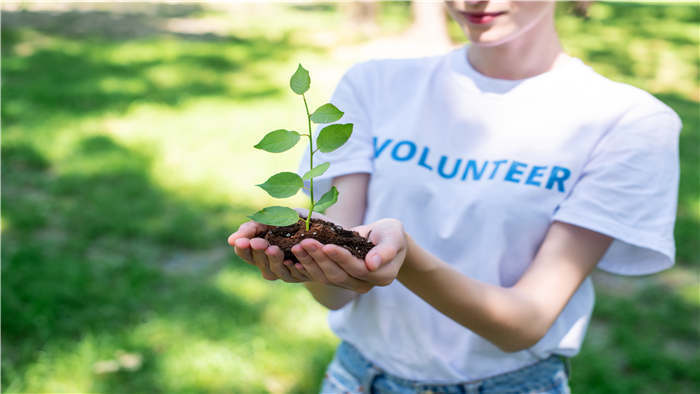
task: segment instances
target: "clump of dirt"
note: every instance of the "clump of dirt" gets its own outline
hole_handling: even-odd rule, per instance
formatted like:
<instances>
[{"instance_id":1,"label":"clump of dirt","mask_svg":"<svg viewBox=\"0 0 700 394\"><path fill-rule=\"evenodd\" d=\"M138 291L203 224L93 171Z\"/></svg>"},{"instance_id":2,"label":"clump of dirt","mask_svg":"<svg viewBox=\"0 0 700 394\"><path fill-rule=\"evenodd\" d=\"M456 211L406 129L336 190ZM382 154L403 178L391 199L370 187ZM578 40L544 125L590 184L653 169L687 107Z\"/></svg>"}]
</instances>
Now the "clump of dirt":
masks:
<instances>
[{"instance_id":1,"label":"clump of dirt","mask_svg":"<svg viewBox=\"0 0 700 394\"><path fill-rule=\"evenodd\" d=\"M291 251L292 247L307 238L313 238L323 244L332 244L340 246L348 250L356 257L363 260L367 254L375 245L366 238L362 237L359 233L343 229L341 226L319 219L312 218L311 221L309 231L305 231L305 219L301 219L295 224L288 226L274 227L272 226L267 230L256 235L255 237L265 238L271 245L277 245L284 253L284 258L296 263L298 260Z\"/></svg>"}]
</instances>

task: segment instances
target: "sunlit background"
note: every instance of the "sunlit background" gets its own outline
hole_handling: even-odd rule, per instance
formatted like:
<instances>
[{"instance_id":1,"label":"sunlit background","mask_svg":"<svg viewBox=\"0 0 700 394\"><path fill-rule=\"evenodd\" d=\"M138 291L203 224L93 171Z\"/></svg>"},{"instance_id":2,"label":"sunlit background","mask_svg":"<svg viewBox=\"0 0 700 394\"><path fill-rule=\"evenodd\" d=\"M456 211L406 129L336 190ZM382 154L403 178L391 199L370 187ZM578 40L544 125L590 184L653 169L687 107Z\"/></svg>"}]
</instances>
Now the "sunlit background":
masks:
<instances>
[{"instance_id":1,"label":"sunlit background","mask_svg":"<svg viewBox=\"0 0 700 394\"><path fill-rule=\"evenodd\" d=\"M398 57L440 53L465 42L459 27L450 21L442 28L444 13L424 4L412 12L410 2L283 3L41 3L4 1L2 7L2 386L3 392L99 392L130 393L163 392L309 393L316 391L338 340L327 329L324 312L300 285L265 282L255 270L234 257L224 240L248 215L271 201L256 185L277 171L295 169L303 145L275 157L251 148L266 132L279 128L302 129L306 123L302 101L288 90L288 79L300 61L312 74L311 107L325 103L343 72L353 63L375 57ZM613 3L593 3L586 18L573 15L571 3L559 4L558 26L566 49L608 77L646 89L676 110L684 122L681 140L682 177L676 234L678 250L676 267L659 275L630 279L596 273L598 299L593 322L581 354L573 360L572 388L575 393L693 393L700 385L700 315L700 181L699 78L700 12L696 3ZM291 198L281 203L294 206L302 200Z\"/></svg>"}]
</instances>

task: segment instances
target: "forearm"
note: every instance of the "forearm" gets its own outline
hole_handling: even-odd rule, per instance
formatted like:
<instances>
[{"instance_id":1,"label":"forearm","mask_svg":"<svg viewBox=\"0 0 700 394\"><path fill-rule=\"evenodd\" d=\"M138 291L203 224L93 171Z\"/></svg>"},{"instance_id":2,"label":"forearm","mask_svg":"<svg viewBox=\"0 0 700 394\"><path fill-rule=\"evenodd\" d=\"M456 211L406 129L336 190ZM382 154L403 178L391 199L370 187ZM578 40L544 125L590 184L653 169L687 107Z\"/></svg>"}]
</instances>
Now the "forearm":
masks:
<instances>
[{"instance_id":1,"label":"forearm","mask_svg":"<svg viewBox=\"0 0 700 394\"><path fill-rule=\"evenodd\" d=\"M311 282L305 282L304 285L314 298L318 302L329 309L334 310L338 310L354 299L358 294L356 292L330 285L326 285L321 283Z\"/></svg>"},{"instance_id":2,"label":"forearm","mask_svg":"<svg viewBox=\"0 0 700 394\"><path fill-rule=\"evenodd\" d=\"M536 305L515 289L492 285L469 278L425 251L407 236L408 248L406 259L397 278L406 287L448 317L488 340L505 351L515 351L525 349L535 344L547 330L550 324L541 317Z\"/></svg>"}]
</instances>

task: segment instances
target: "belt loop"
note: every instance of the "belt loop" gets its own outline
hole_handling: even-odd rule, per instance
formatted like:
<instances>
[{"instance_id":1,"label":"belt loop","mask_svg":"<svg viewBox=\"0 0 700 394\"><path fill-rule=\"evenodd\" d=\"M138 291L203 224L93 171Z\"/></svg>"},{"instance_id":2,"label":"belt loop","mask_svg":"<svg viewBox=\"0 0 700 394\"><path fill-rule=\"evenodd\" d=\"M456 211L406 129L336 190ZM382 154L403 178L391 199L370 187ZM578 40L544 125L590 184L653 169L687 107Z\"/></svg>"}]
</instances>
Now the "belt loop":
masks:
<instances>
[{"instance_id":1,"label":"belt loop","mask_svg":"<svg viewBox=\"0 0 700 394\"><path fill-rule=\"evenodd\" d=\"M366 373L364 377L363 376L362 386L368 394L373 394L373 384L376 379L382 372L381 370L376 367L372 365L368 368Z\"/></svg>"},{"instance_id":2,"label":"belt loop","mask_svg":"<svg viewBox=\"0 0 700 394\"><path fill-rule=\"evenodd\" d=\"M463 390L465 394L475 394L480 393L483 382L481 381L476 381L478 382L465 383L461 385Z\"/></svg>"},{"instance_id":3,"label":"belt loop","mask_svg":"<svg viewBox=\"0 0 700 394\"><path fill-rule=\"evenodd\" d=\"M572 379L571 378L571 362L570 358L560 355L558 355L558 356L562 362L563 362L566 375L568 380Z\"/></svg>"}]
</instances>

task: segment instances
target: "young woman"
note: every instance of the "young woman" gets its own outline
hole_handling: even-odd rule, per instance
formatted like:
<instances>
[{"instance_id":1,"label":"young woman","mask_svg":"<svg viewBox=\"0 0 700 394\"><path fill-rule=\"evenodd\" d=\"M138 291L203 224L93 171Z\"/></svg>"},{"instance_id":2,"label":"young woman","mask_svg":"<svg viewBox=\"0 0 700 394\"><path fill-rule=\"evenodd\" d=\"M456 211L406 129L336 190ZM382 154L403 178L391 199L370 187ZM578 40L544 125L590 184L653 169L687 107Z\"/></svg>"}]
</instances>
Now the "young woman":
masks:
<instances>
[{"instance_id":1,"label":"young woman","mask_svg":"<svg viewBox=\"0 0 700 394\"><path fill-rule=\"evenodd\" d=\"M671 266L675 255L673 236L679 169L677 146L681 120L672 110L644 91L608 80L563 51L554 26L554 2L447 2L449 11L472 43L442 56L414 59L366 61L351 68L340 82L331 101L346 113L341 121L354 123L354 134L344 147L318 159L333 163L323 179L339 188L340 201L326 212L330 219L369 236L376 246L362 262L342 248L308 239L292 248L300 264L284 261L280 249L253 235L265 226L250 221L228 239L238 255L259 268L264 278L304 283L317 301L331 309L329 323L342 340L323 385L322 392L568 392L567 369L562 359L578 353L592 312L594 296L589 274L595 267L625 275L653 273Z\"/></svg>"}]
</instances>

